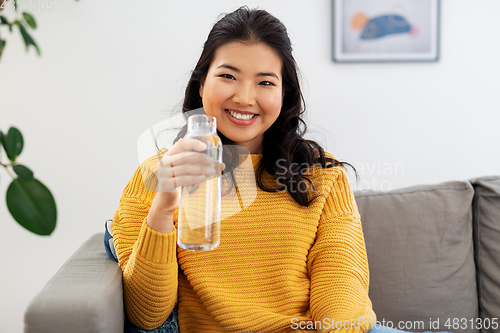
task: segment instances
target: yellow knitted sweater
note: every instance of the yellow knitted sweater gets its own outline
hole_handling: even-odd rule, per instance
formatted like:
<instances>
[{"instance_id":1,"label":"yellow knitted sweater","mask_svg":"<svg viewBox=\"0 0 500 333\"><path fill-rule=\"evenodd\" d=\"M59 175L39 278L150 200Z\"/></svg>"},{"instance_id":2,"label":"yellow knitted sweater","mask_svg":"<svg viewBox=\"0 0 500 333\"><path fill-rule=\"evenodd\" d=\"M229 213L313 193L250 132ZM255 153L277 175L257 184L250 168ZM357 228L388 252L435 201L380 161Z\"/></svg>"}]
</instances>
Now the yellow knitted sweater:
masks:
<instances>
[{"instance_id":1,"label":"yellow knitted sweater","mask_svg":"<svg viewBox=\"0 0 500 333\"><path fill-rule=\"evenodd\" d=\"M310 168L313 183L319 196L308 208L297 204L287 191L271 193L262 190L250 182L236 182L238 201L222 202L222 210L234 211L221 221L221 243L217 249L210 251L188 251L176 246L176 229L170 233L159 233L148 227L146 219L155 194L150 185L155 179L156 164L160 156L155 156L141 164L123 192L119 206L113 218L113 236L120 266L123 272L124 298L127 315L134 324L144 329L153 329L164 322L177 303L180 333L199 332L366 332L375 324L376 317L368 295L369 275L365 244L359 215L345 169L341 167L324 169L318 166ZM250 165L256 168L263 155L253 154ZM265 173L265 181L274 181L269 174ZM245 193L254 200L248 203ZM173 218L176 226L177 213Z\"/></svg>"}]
</instances>

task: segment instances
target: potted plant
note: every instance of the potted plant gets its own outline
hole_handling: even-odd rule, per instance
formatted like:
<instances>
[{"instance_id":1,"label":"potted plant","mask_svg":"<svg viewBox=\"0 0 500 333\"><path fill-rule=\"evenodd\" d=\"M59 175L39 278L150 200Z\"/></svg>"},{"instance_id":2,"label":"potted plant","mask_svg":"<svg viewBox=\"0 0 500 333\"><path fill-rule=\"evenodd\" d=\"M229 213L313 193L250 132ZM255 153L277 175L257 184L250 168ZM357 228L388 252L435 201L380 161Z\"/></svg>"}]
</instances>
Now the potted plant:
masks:
<instances>
[{"instance_id":1,"label":"potted plant","mask_svg":"<svg viewBox=\"0 0 500 333\"><path fill-rule=\"evenodd\" d=\"M49 189L42 183L34 177L34 173L26 166L18 163L17 160L22 151L24 143L22 134L17 128L11 127L6 134L0 132L0 164L12 178L12 180L7 190L6 196L7 206L11 215L21 226L34 233L40 235L50 235L55 229L57 217L57 211L55 201ZM8 26L9 31L13 33L13 27L18 27L28 52L29 46L33 46L40 57L41 53L39 47L28 31L28 28L34 29L38 28L36 22L32 15L22 10L18 0L0 0L0 13L9 6L16 12L16 16L13 21L9 21L5 15L0 15L0 27L4 26ZM0 59L7 43L0 33ZM8 161L3 163L2 159L3 155L2 150L4 150ZM51 7L50 0L48 6Z\"/></svg>"}]
</instances>

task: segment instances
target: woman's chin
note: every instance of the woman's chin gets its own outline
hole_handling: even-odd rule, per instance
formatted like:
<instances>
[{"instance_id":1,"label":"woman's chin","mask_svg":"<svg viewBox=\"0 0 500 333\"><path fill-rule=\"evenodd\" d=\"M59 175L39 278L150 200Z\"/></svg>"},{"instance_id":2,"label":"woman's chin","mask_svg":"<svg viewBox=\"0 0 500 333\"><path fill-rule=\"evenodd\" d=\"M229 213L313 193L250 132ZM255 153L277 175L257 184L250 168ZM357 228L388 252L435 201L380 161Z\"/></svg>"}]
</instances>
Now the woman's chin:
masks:
<instances>
[{"instance_id":1,"label":"woman's chin","mask_svg":"<svg viewBox=\"0 0 500 333\"><path fill-rule=\"evenodd\" d=\"M244 147L248 150L251 150L251 147L253 147L256 145L255 142L256 138L255 137L251 137L233 136L228 136L224 134L224 136L233 142L234 142L235 145L238 145Z\"/></svg>"}]
</instances>

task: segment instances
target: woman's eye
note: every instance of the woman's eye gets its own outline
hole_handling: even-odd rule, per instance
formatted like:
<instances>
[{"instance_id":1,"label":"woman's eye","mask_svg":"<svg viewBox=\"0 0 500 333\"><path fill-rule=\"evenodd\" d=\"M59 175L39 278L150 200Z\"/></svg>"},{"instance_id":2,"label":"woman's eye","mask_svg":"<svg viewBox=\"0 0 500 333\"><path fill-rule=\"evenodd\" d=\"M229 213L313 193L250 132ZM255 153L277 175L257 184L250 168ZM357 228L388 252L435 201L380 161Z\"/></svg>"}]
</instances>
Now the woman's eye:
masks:
<instances>
[{"instance_id":1,"label":"woman's eye","mask_svg":"<svg viewBox=\"0 0 500 333\"><path fill-rule=\"evenodd\" d=\"M223 74L219 76L229 79L235 79L233 75L229 74Z\"/></svg>"},{"instance_id":2,"label":"woman's eye","mask_svg":"<svg viewBox=\"0 0 500 333\"><path fill-rule=\"evenodd\" d=\"M259 84L267 86L274 85L272 82L268 81L263 81L259 83Z\"/></svg>"}]
</instances>

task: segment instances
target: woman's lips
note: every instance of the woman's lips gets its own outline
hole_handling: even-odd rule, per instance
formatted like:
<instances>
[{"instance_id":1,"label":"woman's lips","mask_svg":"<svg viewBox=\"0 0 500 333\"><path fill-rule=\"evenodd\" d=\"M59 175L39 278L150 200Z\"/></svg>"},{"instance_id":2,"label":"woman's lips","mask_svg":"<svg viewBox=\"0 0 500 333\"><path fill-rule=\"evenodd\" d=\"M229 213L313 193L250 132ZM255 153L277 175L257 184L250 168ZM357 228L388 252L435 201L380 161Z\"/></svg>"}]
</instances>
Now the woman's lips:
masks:
<instances>
[{"instance_id":1,"label":"woman's lips","mask_svg":"<svg viewBox=\"0 0 500 333\"><path fill-rule=\"evenodd\" d=\"M245 120L246 119L239 119L232 116L228 109L225 109L225 111L229 119L230 120L234 123L238 125L249 125L256 121L256 120L259 115L255 114L253 118ZM239 112L231 110L231 111L235 113L246 114L252 114L252 113L241 111L243 112Z\"/></svg>"}]
</instances>

